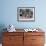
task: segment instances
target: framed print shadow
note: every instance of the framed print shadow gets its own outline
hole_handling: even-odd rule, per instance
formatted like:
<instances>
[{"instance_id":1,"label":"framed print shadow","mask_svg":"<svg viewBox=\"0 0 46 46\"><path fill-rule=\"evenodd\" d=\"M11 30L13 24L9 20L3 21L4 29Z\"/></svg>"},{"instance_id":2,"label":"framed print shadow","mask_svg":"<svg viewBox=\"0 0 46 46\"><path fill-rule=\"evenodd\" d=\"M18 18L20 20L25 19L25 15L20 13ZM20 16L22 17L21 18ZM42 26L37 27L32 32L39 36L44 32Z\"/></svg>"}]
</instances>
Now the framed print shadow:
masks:
<instances>
[{"instance_id":1,"label":"framed print shadow","mask_svg":"<svg viewBox=\"0 0 46 46\"><path fill-rule=\"evenodd\" d=\"M33 21L35 21L35 7L18 7L17 10L17 20L19 21L23 21L21 22L25 21L24 22L30 21L28 22Z\"/></svg>"}]
</instances>

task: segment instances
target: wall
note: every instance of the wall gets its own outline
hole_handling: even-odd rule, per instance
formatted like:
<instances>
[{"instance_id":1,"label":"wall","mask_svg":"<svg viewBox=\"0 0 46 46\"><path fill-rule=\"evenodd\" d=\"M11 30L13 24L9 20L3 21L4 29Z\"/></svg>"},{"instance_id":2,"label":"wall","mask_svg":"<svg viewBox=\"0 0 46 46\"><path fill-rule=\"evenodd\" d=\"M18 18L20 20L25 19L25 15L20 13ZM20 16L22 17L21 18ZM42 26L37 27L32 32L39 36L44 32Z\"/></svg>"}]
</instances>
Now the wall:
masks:
<instances>
[{"instance_id":1,"label":"wall","mask_svg":"<svg viewBox=\"0 0 46 46\"><path fill-rule=\"evenodd\" d=\"M34 28L39 27L43 29L44 29L45 33L46 31L46 0L0 0L0 30L1 32L3 28L9 26L7 25L12 24L16 27L14 28L22 28L20 29L25 28ZM18 22L17 19L17 7L35 7L35 22Z\"/></svg>"},{"instance_id":2,"label":"wall","mask_svg":"<svg viewBox=\"0 0 46 46\"><path fill-rule=\"evenodd\" d=\"M46 7L45 3L46 5L46 0L0 0L1 8L0 21L0 25L3 25L8 26L6 25L12 24L17 28L30 28L39 27L39 26L43 28L46 28L46 20L45 22L46 18ZM17 19L17 7L35 7L35 22L18 22Z\"/></svg>"}]
</instances>

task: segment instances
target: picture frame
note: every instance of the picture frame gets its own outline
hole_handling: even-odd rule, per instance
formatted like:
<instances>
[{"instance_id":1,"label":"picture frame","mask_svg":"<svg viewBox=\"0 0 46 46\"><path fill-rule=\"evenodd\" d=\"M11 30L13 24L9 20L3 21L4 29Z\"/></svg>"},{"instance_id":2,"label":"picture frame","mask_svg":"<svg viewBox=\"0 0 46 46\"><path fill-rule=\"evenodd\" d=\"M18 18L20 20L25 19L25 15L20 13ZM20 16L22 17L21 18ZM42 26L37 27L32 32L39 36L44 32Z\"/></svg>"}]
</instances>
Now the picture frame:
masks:
<instances>
[{"instance_id":1,"label":"picture frame","mask_svg":"<svg viewBox=\"0 0 46 46\"><path fill-rule=\"evenodd\" d=\"M18 7L17 10L17 21L27 22L30 21L28 22L35 21L35 7Z\"/></svg>"}]
</instances>

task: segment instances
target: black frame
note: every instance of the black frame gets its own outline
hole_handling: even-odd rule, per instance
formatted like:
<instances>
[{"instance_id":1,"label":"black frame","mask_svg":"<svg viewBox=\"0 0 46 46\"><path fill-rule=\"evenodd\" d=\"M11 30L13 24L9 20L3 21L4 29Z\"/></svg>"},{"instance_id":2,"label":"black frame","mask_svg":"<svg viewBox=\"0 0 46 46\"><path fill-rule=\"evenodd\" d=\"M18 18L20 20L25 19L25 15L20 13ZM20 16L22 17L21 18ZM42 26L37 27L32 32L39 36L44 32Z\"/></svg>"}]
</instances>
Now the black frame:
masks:
<instances>
[{"instance_id":1,"label":"black frame","mask_svg":"<svg viewBox=\"0 0 46 46\"><path fill-rule=\"evenodd\" d=\"M18 7L17 10L17 21L26 22L36 21L35 20L35 7ZM21 8L22 10L27 9L34 11L33 12L33 17L32 18L34 19L30 20L31 19L27 20L19 20L20 18L19 19L20 13L19 13Z\"/></svg>"}]
</instances>

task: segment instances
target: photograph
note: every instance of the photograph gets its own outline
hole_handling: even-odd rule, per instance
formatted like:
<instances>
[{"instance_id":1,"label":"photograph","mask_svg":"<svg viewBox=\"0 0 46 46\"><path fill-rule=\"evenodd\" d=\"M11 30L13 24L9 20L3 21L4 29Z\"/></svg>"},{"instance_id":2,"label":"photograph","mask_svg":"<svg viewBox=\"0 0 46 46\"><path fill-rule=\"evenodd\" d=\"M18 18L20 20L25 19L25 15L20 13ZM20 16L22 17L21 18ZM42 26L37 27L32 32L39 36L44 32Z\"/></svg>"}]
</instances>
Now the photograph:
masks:
<instances>
[{"instance_id":1,"label":"photograph","mask_svg":"<svg viewBox=\"0 0 46 46\"><path fill-rule=\"evenodd\" d=\"M17 20L20 21L34 21L35 19L35 7L18 7L17 10Z\"/></svg>"}]
</instances>

